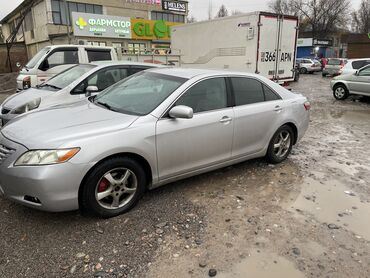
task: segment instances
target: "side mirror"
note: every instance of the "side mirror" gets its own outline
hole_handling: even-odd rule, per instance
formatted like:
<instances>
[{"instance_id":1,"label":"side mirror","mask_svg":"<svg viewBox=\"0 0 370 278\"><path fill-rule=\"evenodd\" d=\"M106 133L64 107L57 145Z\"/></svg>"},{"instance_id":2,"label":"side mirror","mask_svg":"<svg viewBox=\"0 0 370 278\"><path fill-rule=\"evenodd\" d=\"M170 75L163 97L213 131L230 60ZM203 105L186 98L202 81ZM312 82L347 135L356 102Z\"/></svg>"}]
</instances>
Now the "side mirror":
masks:
<instances>
[{"instance_id":1,"label":"side mirror","mask_svg":"<svg viewBox=\"0 0 370 278\"><path fill-rule=\"evenodd\" d=\"M193 109L187 106L181 105L180 105L172 108L169 112L169 116L172 118L189 119L193 118Z\"/></svg>"},{"instance_id":2,"label":"side mirror","mask_svg":"<svg viewBox=\"0 0 370 278\"><path fill-rule=\"evenodd\" d=\"M90 97L93 93L97 93L99 90L97 86L88 86L85 90L85 95L86 97Z\"/></svg>"},{"instance_id":3,"label":"side mirror","mask_svg":"<svg viewBox=\"0 0 370 278\"><path fill-rule=\"evenodd\" d=\"M49 69L50 68L49 63L47 59L46 59L40 64L39 68L40 70L45 71Z\"/></svg>"},{"instance_id":4,"label":"side mirror","mask_svg":"<svg viewBox=\"0 0 370 278\"><path fill-rule=\"evenodd\" d=\"M359 74L359 70L355 70L357 71L353 74L356 76L360 75Z\"/></svg>"}]
</instances>

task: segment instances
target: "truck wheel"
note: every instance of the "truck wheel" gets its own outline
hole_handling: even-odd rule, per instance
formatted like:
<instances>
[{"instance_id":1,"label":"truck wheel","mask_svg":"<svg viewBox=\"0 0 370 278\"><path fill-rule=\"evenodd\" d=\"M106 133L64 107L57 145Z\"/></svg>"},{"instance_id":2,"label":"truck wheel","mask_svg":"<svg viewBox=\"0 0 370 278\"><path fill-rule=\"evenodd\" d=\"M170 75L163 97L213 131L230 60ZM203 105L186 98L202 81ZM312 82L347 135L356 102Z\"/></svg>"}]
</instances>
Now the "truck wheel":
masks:
<instances>
[{"instance_id":1,"label":"truck wheel","mask_svg":"<svg viewBox=\"0 0 370 278\"><path fill-rule=\"evenodd\" d=\"M335 86L334 85L333 92L334 97L338 100L344 100L349 97L349 92L345 85L341 84L339 84Z\"/></svg>"},{"instance_id":2,"label":"truck wheel","mask_svg":"<svg viewBox=\"0 0 370 278\"><path fill-rule=\"evenodd\" d=\"M138 162L128 157L116 157L105 161L92 170L90 174L87 177L80 191L80 207L83 212L105 218L113 217L121 214L129 210L134 207L143 194L146 188L146 177L145 172Z\"/></svg>"},{"instance_id":3,"label":"truck wheel","mask_svg":"<svg viewBox=\"0 0 370 278\"><path fill-rule=\"evenodd\" d=\"M266 156L267 160L272 163L275 164L279 163L283 161L287 158L291 151L293 145L294 139L294 135L293 131L291 127L287 125L284 125L278 129L270 141Z\"/></svg>"},{"instance_id":4,"label":"truck wheel","mask_svg":"<svg viewBox=\"0 0 370 278\"><path fill-rule=\"evenodd\" d=\"M300 68L300 73L302 74L306 74L307 73L307 69L303 67L304 68Z\"/></svg>"}]
</instances>

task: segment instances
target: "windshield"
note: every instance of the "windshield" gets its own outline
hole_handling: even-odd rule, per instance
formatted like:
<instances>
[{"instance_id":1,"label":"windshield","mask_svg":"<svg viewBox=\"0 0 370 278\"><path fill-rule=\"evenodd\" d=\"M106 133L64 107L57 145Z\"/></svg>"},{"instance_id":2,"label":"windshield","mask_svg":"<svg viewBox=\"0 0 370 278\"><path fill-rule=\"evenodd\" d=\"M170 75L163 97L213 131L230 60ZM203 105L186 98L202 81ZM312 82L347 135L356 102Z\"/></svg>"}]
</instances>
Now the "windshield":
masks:
<instances>
[{"instance_id":1,"label":"windshield","mask_svg":"<svg viewBox=\"0 0 370 278\"><path fill-rule=\"evenodd\" d=\"M337 59L330 59L328 63L328 65L341 65L341 60Z\"/></svg>"},{"instance_id":2,"label":"windshield","mask_svg":"<svg viewBox=\"0 0 370 278\"><path fill-rule=\"evenodd\" d=\"M41 50L26 64L25 68L30 69L35 67L35 66L38 62L46 53L50 51L50 47L46 47Z\"/></svg>"},{"instance_id":3,"label":"windshield","mask_svg":"<svg viewBox=\"0 0 370 278\"><path fill-rule=\"evenodd\" d=\"M109 88L104 92L96 97L93 102L97 104L111 110L127 114L142 115L148 114L152 111L170 95L181 85L188 79L171 76L150 72L141 72L118 83Z\"/></svg>"},{"instance_id":4,"label":"windshield","mask_svg":"<svg viewBox=\"0 0 370 278\"><path fill-rule=\"evenodd\" d=\"M50 88L53 90L59 90L64 88L92 69L97 66L93 65L77 65L70 68L68 69L55 76L39 86L40 88L41 89L50 90Z\"/></svg>"}]
</instances>

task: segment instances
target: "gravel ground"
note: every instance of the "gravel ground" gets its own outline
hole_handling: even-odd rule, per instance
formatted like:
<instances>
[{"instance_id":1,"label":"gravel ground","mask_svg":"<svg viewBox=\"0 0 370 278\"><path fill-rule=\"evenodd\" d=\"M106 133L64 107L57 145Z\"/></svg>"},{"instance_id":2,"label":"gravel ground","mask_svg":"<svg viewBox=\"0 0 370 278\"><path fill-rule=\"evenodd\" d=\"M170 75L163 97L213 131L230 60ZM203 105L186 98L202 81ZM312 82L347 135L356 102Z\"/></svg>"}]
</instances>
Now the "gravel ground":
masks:
<instances>
[{"instance_id":1,"label":"gravel ground","mask_svg":"<svg viewBox=\"0 0 370 278\"><path fill-rule=\"evenodd\" d=\"M122 216L107 220L87 218L76 212L53 214L36 211L0 199L0 277L207 277L211 275L224 277L370 277L370 226L367 218L370 213L370 152L368 146L370 135L370 100L363 98L352 98L343 102L335 101L328 85L330 79L315 75L303 75L299 83L292 85L293 89L306 95L312 103L311 125L306 135L286 162L278 165L269 165L261 158L172 184L148 193L134 210Z\"/></svg>"}]
</instances>

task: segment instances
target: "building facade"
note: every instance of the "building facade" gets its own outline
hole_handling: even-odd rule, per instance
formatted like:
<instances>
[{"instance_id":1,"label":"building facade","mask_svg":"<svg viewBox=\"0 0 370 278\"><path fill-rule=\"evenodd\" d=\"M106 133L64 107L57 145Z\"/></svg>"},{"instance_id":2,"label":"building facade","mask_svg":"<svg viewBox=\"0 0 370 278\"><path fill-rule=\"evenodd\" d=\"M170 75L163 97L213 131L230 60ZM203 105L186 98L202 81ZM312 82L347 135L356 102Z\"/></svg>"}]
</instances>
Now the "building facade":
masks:
<instances>
[{"instance_id":1,"label":"building facade","mask_svg":"<svg viewBox=\"0 0 370 278\"><path fill-rule=\"evenodd\" d=\"M81 44L111 46L128 53L145 53L157 49L170 48L170 26L185 23L188 12L188 1L166 0L40 0L26 0L1 21L3 38L8 38L22 18L22 14L25 15L22 25L19 29L16 36L16 42L23 42L27 45L28 56L32 57L42 48L48 45L67 44Z\"/></svg>"}]
</instances>

